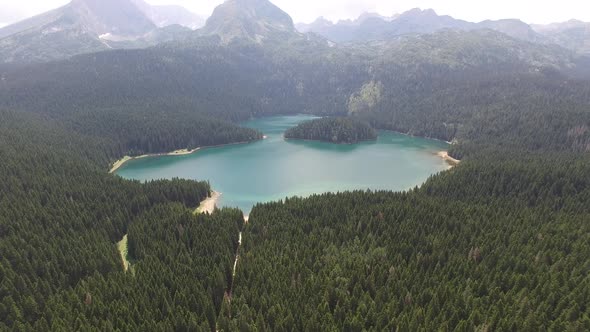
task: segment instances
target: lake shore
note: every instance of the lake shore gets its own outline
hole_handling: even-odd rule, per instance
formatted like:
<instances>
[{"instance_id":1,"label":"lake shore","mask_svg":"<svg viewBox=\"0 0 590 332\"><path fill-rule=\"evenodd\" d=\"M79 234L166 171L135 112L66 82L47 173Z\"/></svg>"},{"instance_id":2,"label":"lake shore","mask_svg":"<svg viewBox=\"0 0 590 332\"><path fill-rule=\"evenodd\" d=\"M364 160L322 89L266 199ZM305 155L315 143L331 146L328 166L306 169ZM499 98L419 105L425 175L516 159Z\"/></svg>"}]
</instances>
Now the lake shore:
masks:
<instances>
[{"instance_id":1,"label":"lake shore","mask_svg":"<svg viewBox=\"0 0 590 332\"><path fill-rule=\"evenodd\" d=\"M211 192L211 197L209 197L203 201L201 203L197 209L195 210L195 214L207 213L211 214L215 211L216 206L222 195L222 193L215 191Z\"/></svg>"},{"instance_id":2,"label":"lake shore","mask_svg":"<svg viewBox=\"0 0 590 332\"><path fill-rule=\"evenodd\" d=\"M142 181L180 177L188 179L210 180L213 189L224 193L216 206L228 206L240 208L246 216L257 203L275 201L288 196L306 197L318 193L373 189L378 190L405 191L420 185L432 175L448 170L448 164L436 155L439 151L451 149L450 145L427 139L412 139L390 131L379 131L381 138L376 142L366 142L354 145L323 143L312 141L307 144L295 144L298 140L286 142L283 136L284 130L290 128L303 119L283 116L246 124L268 135L267 141L261 135L256 137L262 139L248 144L217 148L208 152L203 148L195 155L177 158L169 157L136 160L119 168L116 172L120 177ZM201 204L198 202L188 209L192 212ZM419 163L419 167L414 167L414 163Z\"/></svg>"},{"instance_id":3,"label":"lake shore","mask_svg":"<svg viewBox=\"0 0 590 332\"><path fill-rule=\"evenodd\" d=\"M192 150L186 149L181 149L166 153L151 154L147 154L139 156L134 157L126 156L119 160L115 162L109 172L111 174L115 172L120 168L126 163L132 160L140 159L145 158L151 157L168 156L178 156L189 155L198 151L202 149L200 147Z\"/></svg>"},{"instance_id":4,"label":"lake shore","mask_svg":"<svg viewBox=\"0 0 590 332\"><path fill-rule=\"evenodd\" d=\"M393 130L387 129L379 129L377 130L383 131L390 132L398 134L409 137L416 138L421 138L425 139L430 140L441 142L451 145L456 144L455 142L447 141L440 139L431 137L421 136L418 135L418 136Z\"/></svg>"},{"instance_id":5,"label":"lake shore","mask_svg":"<svg viewBox=\"0 0 590 332\"><path fill-rule=\"evenodd\" d=\"M453 167L458 165L461 161L450 156L448 152L449 151L441 151L437 153L437 157L438 156L448 163L450 167Z\"/></svg>"},{"instance_id":6,"label":"lake shore","mask_svg":"<svg viewBox=\"0 0 590 332\"><path fill-rule=\"evenodd\" d=\"M126 156L115 162L110 169L109 174L113 174L119 169L126 163L132 160L134 160L152 157L173 156L183 156L192 154L201 150L206 149L226 146L247 144L255 142L260 140L267 139L267 135L262 138L257 140L241 142L222 144L209 146L199 147L191 150L187 149L181 149L166 153L162 153L146 154L134 157Z\"/></svg>"}]
</instances>

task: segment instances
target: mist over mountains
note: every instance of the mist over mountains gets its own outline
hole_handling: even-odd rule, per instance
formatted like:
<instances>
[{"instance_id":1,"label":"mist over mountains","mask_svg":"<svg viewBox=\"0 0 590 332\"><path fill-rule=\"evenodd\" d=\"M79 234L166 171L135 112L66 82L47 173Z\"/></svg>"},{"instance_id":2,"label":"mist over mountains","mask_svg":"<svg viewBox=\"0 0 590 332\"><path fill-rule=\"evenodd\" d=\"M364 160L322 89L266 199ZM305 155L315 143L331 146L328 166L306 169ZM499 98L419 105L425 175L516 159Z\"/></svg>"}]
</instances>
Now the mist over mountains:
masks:
<instances>
[{"instance_id":1,"label":"mist over mountains","mask_svg":"<svg viewBox=\"0 0 590 332\"><path fill-rule=\"evenodd\" d=\"M152 6L141 0L74 0L67 5L0 29L0 62L39 62L63 59L74 55L120 48L130 48L147 47L170 39L168 26L183 26L187 29L200 27L205 20L181 7L173 6ZM186 31L176 27L176 31Z\"/></svg>"},{"instance_id":2,"label":"mist over mountains","mask_svg":"<svg viewBox=\"0 0 590 332\"><path fill-rule=\"evenodd\" d=\"M207 24L200 32L204 35L219 35L224 42L228 42L236 38L249 39L256 42L262 42L266 37L283 35L288 36L295 33L295 27L292 18L286 13L269 1L265 0L227 0L226 2L215 9L211 17L207 20Z\"/></svg>"},{"instance_id":3,"label":"mist over mountains","mask_svg":"<svg viewBox=\"0 0 590 332\"><path fill-rule=\"evenodd\" d=\"M133 0L133 3L155 24L159 27L164 27L172 25L180 25L194 30L200 28L205 24L206 18L191 12L183 7L176 5L151 5L143 0Z\"/></svg>"},{"instance_id":4,"label":"mist over mountains","mask_svg":"<svg viewBox=\"0 0 590 332\"><path fill-rule=\"evenodd\" d=\"M205 19L179 6L153 6L142 0L73 0L70 4L0 29L0 62L39 62L63 59L74 55L123 48L143 48L157 45L164 42L190 40L200 36L219 36L224 44L241 37L260 43L271 34L278 39L285 39L287 33L312 34L323 38L332 43L361 43L394 40L399 37L434 33L448 29L462 31L490 29L523 41L549 45L557 45L580 54L588 54L590 50L590 24L578 21L573 21L549 25L529 25L517 19L491 20L475 23L439 15L432 9L413 9L401 14L388 17L373 13L364 13L355 20L345 20L334 23L320 17L311 24L294 24L290 16L267 0L229 0L217 7L205 26ZM204 27L194 33L189 31Z\"/></svg>"},{"instance_id":5,"label":"mist over mountains","mask_svg":"<svg viewBox=\"0 0 590 332\"><path fill-rule=\"evenodd\" d=\"M450 16L441 16L431 9L423 10L416 8L401 14L387 17L372 13L365 13L355 20L347 20L334 23L321 17L309 24L297 24L298 30L304 32L313 32L335 42L361 42L392 39L401 36L411 34L427 34L446 29L450 29L468 31L486 29L491 29L521 40L538 43L555 44L582 53L588 53L587 45L590 38L588 24L580 21L574 21L545 25L530 25L517 19L488 20L477 23L456 19Z\"/></svg>"}]
</instances>

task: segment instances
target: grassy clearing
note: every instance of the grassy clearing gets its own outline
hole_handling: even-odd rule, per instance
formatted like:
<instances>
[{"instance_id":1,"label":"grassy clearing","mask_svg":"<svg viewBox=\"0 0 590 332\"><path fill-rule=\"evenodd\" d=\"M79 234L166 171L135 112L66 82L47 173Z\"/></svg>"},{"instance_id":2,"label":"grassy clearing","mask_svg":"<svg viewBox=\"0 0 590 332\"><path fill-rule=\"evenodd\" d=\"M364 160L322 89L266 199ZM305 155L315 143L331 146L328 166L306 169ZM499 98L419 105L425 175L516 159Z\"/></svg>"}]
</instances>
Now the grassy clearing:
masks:
<instances>
[{"instance_id":1,"label":"grassy clearing","mask_svg":"<svg viewBox=\"0 0 590 332\"><path fill-rule=\"evenodd\" d=\"M130 270L133 274L133 265L132 261L129 256L128 247L128 235L125 235L121 241L117 243L117 248L119 252L121 257L124 270L126 272Z\"/></svg>"}]
</instances>

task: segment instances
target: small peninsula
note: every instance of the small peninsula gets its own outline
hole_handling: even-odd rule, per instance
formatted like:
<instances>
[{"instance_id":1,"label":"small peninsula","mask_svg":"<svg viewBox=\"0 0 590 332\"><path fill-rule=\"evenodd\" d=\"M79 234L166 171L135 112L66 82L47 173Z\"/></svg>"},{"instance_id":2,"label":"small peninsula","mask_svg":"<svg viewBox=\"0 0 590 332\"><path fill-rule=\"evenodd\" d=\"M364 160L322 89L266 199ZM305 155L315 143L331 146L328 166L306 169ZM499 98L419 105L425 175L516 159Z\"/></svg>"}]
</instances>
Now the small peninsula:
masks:
<instances>
[{"instance_id":1,"label":"small peninsula","mask_svg":"<svg viewBox=\"0 0 590 332\"><path fill-rule=\"evenodd\" d=\"M352 144L364 141L377 140L377 131L368 124L364 122L349 118L331 117L329 118L322 118L304 122L286 131L284 135L286 139L310 140L344 144Z\"/></svg>"}]
</instances>

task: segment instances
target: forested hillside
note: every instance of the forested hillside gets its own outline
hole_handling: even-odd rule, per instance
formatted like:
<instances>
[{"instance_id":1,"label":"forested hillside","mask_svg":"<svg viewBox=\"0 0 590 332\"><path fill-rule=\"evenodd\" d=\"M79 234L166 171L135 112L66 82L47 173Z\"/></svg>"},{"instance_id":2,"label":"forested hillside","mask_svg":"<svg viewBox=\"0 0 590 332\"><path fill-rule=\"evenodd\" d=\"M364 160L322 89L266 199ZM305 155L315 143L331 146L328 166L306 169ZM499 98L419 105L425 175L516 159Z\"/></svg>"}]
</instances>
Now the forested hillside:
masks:
<instances>
[{"instance_id":1,"label":"forested hillside","mask_svg":"<svg viewBox=\"0 0 590 332\"><path fill-rule=\"evenodd\" d=\"M243 222L242 211L226 210L211 216L193 216L192 211L212 191L208 183L185 180L157 181L143 184L107 174L104 166L119 153L111 137L104 137L100 128L88 129L95 123L86 119L82 124L86 126L77 130L42 115L23 112L0 112L0 184L0 246L2 254L0 261L0 330L83 330L91 327L103 330L121 329L126 330L150 329L156 326L163 331L183 327L193 330L209 331L214 328L225 292L229 287L239 231ZM226 133L230 138L242 134L234 127L219 121L195 122L202 127L186 128L186 133L201 135L202 142L222 143ZM115 245L128 233L129 253L134 262L132 272L124 273L120 255ZM173 119L180 127L166 130L173 142L188 143L191 136L182 136L182 128L192 123L180 124L181 119ZM173 122L160 121L161 131ZM121 129L132 128L131 124L120 123ZM141 137L137 132L130 131L126 134Z\"/></svg>"},{"instance_id":2,"label":"forested hillside","mask_svg":"<svg viewBox=\"0 0 590 332\"><path fill-rule=\"evenodd\" d=\"M504 146L515 148L525 147L530 150L553 150L588 151L590 118L588 107L590 100L590 85L586 82L568 80L558 73L511 75L506 73L489 75L482 72L474 71L465 76L446 70L439 73L446 78L442 80L429 74L411 82L420 84L420 88L408 87L405 82L394 82L388 83L396 87L383 93L389 95L376 104L374 112L354 113L380 128L393 130L413 135L431 137L450 141L456 139L462 142L461 148L466 148L472 143L479 145ZM397 89L414 90L404 96L396 93Z\"/></svg>"},{"instance_id":3,"label":"forested hillside","mask_svg":"<svg viewBox=\"0 0 590 332\"><path fill-rule=\"evenodd\" d=\"M208 184L181 180L157 182L143 185L107 175L98 165L109 157L101 141L68 130L35 114L3 112L1 137L2 173L2 275L1 329L82 329L86 328L135 330L155 326L161 329L232 330L249 327L261 330L368 329L458 328L587 330L589 286L583 281L590 269L588 239L590 163L586 155L563 152L523 155L519 149L497 146L493 149L482 146L455 169L432 178L421 188L408 193L344 193L260 205L254 209L245 229L237 276L232 282L231 269L243 218L241 212L229 210L195 218L188 210L208 194ZM134 261L131 272L124 273L115 245L127 233L129 237L129 249ZM234 285L231 302L222 303L231 281Z\"/></svg>"},{"instance_id":4,"label":"forested hillside","mask_svg":"<svg viewBox=\"0 0 590 332\"><path fill-rule=\"evenodd\" d=\"M224 295L231 282L234 257L238 244L238 233L243 223L243 214L236 210L223 210L211 216L201 215L195 216L182 205L167 204L157 206L134 219L129 228L129 239L130 253L136 261L132 268L134 273L117 272L107 276L96 274L82 281L74 288L51 299L48 305L47 315L58 318L51 323L53 328L81 330L89 329L134 331L141 330L159 330L214 331Z\"/></svg>"},{"instance_id":5,"label":"forested hillside","mask_svg":"<svg viewBox=\"0 0 590 332\"><path fill-rule=\"evenodd\" d=\"M168 96L163 93L159 94L156 88L150 92L147 88L149 81L127 83L144 85L152 97L139 93L124 97L124 89L117 84L125 79L115 74L107 81L103 82L106 94L98 96L91 86L95 83L84 80L81 73L76 79L80 84L62 91L56 86L40 91L35 88L5 89L1 104L6 104L6 109L23 111L31 116L48 119L53 123L59 124L59 130L80 134L95 142L100 142L100 151L107 160L100 160L106 164L127 155L140 155L150 153L163 153L181 149L241 142L248 142L261 139L263 134L251 129L241 128L227 121L231 116L213 116L214 111L236 114L234 110L240 109L239 98L228 97L223 100L221 96L209 96L212 100L204 99L197 105L185 101L183 97ZM164 77L174 74L165 72Z\"/></svg>"},{"instance_id":6,"label":"forested hillside","mask_svg":"<svg viewBox=\"0 0 590 332\"><path fill-rule=\"evenodd\" d=\"M590 196L588 182L590 171L588 156L563 155L519 157L515 154L507 158L485 158L466 162L452 171L434 177L422 188L408 193L364 192L324 195L259 205L252 212L246 229L229 317L223 317L220 325L224 330L317 331L379 331L456 330L582 331L590 328L589 288L586 280L590 267L589 209L586 204Z\"/></svg>"},{"instance_id":7,"label":"forested hillside","mask_svg":"<svg viewBox=\"0 0 590 332\"><path fill-rule=\"evenodd\" d=\"M198 113L164 107L158 110L147 110L138 106L130 106L105 109L96 109L85 111L78 111L74 114L61 116L57 118L69 130L96 138L107 138L107 143L112 157L120 157L126 155L136 156L151 153L163 153L181 149L193 149L200 147L249 142L262 139L262 133L252 129L239 127L234 124L202 115Z\"/></svg>"},{"instance_id":8,"label":"forested hillside","mask_svg":"<svg viewBox=\"0 0 590 332\"><path fill-rule=\"evenodd\" d=\"M484 141L509 138L506 143L526 137L532 147L539 140L550 140L555 144L566 144L569 130L590 123L584 110L589 101L589 83L575 80L569 74L576 72L583 76L587 64L563 49L524 43L492 31L444 32L426 36L408 37L392 43L331 47L320 40L309 40L298 37L263 45L237 41L224 47L211 38L195 38L194 43L169 45L146 50L116 51L76 57L72 60L46 65L0 69L0 105L7 109L17 109L46 114L86 131L98 132L99 136L126 135L125 130L107 130L114 123L138 123L165 118L172 123L178 118L242 120L265 115L306 113L321 115L354 115L371 123L372 127L445 140ZM582 150L586 138L576 137L575 150ZM549 137L534 134L549 131L561 137ZM549 127L542 131L534 131L538 124ZM128 135L117 140L125 142L135 136ZM137 132L151 132L152 125ZM554 116L557 107L564 115ZM144 147L141 152L154 151Z\"/></svg>"},{"instance_id":9,"label":"forested hillside","mask_svg":"<svg viewBox=\"0 0 590 332\"><path fill-rule=\"evenodd\" d=\"M305 122L295 127L291 128L285 132L284 137L287 139L314 140L335 143L340 143L351 144L363 141L374 140L377 138L377 132L366 123L350 118L323 118Z\"/></svg>"}]
</instances>

